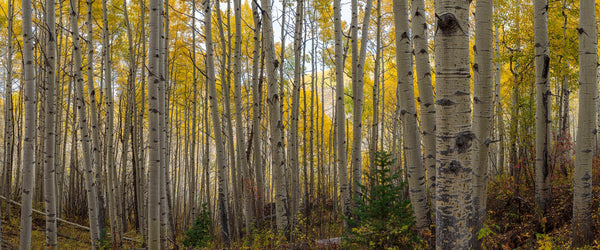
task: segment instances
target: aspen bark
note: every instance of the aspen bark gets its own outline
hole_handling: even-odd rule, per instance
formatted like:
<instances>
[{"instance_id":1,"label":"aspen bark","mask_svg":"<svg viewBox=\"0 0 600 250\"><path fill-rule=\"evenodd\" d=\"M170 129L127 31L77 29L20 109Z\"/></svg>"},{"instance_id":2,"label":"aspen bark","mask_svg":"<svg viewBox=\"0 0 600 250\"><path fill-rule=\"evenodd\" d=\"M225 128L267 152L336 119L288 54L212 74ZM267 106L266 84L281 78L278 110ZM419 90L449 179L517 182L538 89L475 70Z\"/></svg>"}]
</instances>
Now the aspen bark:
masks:
<instances>
[{"instance_id":1,"label":"aspen bark","mask_svg":"<svg viewBox=\"0 0 600 250\"><path fill-rule=\"evenodd\" d=\"M161 16L161 0L150 0L149 5L149 47L148 78L148 110L149 138L148 195L148 248L152 250L160 249L161 245L160 216L161 207L160 200L160 184L161 166L160 143L161 137L160 124L159 89L161 73L160 46L160 40L161 26L160 22Z\"/></svg>"},{"instance_id":2,"label":"aspen bark","mask_svg":"<svg viewBox=\"0 0 600 250\"><path fill-rule=\"evenodd\" d=\"M493 2L490 0L479 0L476 4L476 20L475 45L473 49L475 56L475 63L473 66L474 77L473 110L473 120L472 125L475 136L473 143L472 159L473 169L473 215L472 219L473 227L473 247L477 249L481 249L482 245L476 236L483 225L486 215L488 172L488 165L489 161L488 157L489 145L491 142L491 127L490 123L492 118L493 96L493 25L492 21L493 11Z\"/></svg>"},{"instance_id":3,"label":"aspen bark","mask_svg":"<svg viewBox=\"0 0 600 250\"><path fill-rule=\"evenodd\" d=\"M46 113L45 120L44 155L44 195L46 218L46 249L57 249L57 234L55 180L55 143L56 137L55 132L56 106L56 57L57 53L56 48L56 34L55 11L55 2L52 0L46 0L45 13L46 29L46 46L45 67L46 105L45 109Z\"/></svg>"},{"instance_id":4,"label":"aspen bark","mask_svg":"<svg viewBox=\"0 0 600 250\"><path fill-rule=\"evenodd\" d=\"M437 31L435 35L436 81L437 90L436 107L437 166L436 175L436 249L471 249L471 242L472 232L469 221L472 205L472 181L471 148L474 136L471 130L470 91L468 20L469 13L469 1L436 0L435 9L437 20Z\"/></svg>"},{"instance_id":5,"label":"aspen bark","mask_svg":"<svg viewBox=\"0 0 600 250\"><path fill-rule=\"evenodd\" d=\"M23 9L22 20L23 59L24 99L24 122L22 160L22 201L20 227L20 249L31 249L32 208L33 184L34 179L33 172L33 168L35 164L35 129L36 119L35 114L36 110L35 77L33 55L33 40L35 39L32 33L32 5L31 0L22 0L21 4Z\"/></svg>"},{"instance_id":6,"label":"aspen bark","mask_svg":"<svg viewBox=\"0 0 600 250\"><path fill-rule=\"evenodd\" d=\"M395 0L393 3L394 12L396 49L396 64L398 75L397 85L400 95L398 100L400 109L399 113L403 128L404 148L409 187L409 194L414 212L416 221L417 228L422 229L426 228L430 225L429 211L429 207L425 182L425 174L420 146L420 138L416 119L417 115L415 106L413 80L412 53L411 42L409 36L408 5L407 0Z\"/></svg>"},{"instance_id":7,"label":"aspen bark","mask_svg":"<svg viewBox=\"0 0 600 250\"><path fill-rule=\"evenodd\" d=\"M535 195L536 205L539 213L545 214L550 205L551 191L551 169L548 148L550 144L550 112L549 100L551 92L548 81L549 63L550 59L549 54L548 29L547 24L547 12L548 0L534 0L534 37L536 88L536 112L535 116L536 124L536 137L535 174Z\"/></svg>"},{"instance_id":8,"label":"aspen bark","mask_svg":"<svg viewBox=\"0 0 600 250\"><path fill-rule=\"evenodd\" d=\"M429 57L428 30L424 0L411 0L412 16L412 37L415 59L416 73L419 95L421 125L424 165L427 176L427 184L430 195L431 206L435 211L435 199L436 193L435 180L436 164L435 111L433 90L431 76L431 69Z\"/></svg>"},{"instance_id":9,"label":"aspen bark","mask_svg":"<svg viewBox=\"0 0 600 250\"><path fill-rule=\"evenodd\" d=\"M573 200L573 243L574 247L581 247L588 244L591 244L593 240L592 220L592 165L594 154L594 142L596 130L596 106L594 105L598 100L598 60L597 31L595 15L595 1L591 0L580 0L579 39L579 81L580 85L579 92L579 110L577 136L575 148L576 156L575 160Z\"/></svg>"}]
</instances>

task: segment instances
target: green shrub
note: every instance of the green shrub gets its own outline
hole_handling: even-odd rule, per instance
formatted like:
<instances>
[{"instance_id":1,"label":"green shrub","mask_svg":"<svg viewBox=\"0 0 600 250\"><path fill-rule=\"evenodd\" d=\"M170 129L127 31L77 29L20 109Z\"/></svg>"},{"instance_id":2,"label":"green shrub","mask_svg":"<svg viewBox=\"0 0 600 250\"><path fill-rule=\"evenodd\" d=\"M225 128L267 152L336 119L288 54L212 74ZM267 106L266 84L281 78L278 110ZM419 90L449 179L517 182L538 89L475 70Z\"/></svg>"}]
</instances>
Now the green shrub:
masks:
<instances>
[{"instance_id":1,"label":"green shrub","mask_svg":"<svg viewBox=\"0 0 600 250\"><path fill-rule=\"evenodd\" d=\"M210 212L207 207L206 203L202 204L202 209L198 215L193 225L189 230L185 232L185 237L183 243L185 247L206 247L213 238L210 232L211 223L211 219Z\"/></svg>"},{"instance_id":2,"label":"green shrub","mask_svg":"<svg viewBox=\"0 0 600 250\"><path fill-rule=\"evenodd\" d=\"M369 181L372 185L360 185L363 191L362 197L353 197L357 207L353 212L351 218L345 218L350 229L346 234L344 238L345 245L350 247L371 248L381 249L386 248L412 248L416 244L420 243L420 240L412 229L415 222L412 214L410 200L404 197L404 189L408 184L402 181L399 173L391 173L391 165L395 162L391 158L391 154L384 152L376 152L374 162L375 163L374 176L367 175Z\"/></svg>"}]
</instances>

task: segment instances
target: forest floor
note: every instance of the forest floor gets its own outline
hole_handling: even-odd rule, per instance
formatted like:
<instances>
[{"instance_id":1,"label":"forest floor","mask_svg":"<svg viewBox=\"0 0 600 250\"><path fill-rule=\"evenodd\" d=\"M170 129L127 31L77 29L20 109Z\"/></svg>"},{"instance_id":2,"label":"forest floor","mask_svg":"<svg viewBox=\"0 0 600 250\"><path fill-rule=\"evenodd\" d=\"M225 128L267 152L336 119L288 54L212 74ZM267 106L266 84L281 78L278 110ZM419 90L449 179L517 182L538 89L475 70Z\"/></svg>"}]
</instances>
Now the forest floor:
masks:
<instances>
[{"instance_id":1,"label":"forest floor","mask_svg":"<svg viewBox=\"0 0 600 250\"><path fill-rule=\"evenodd\" d=\"M64 223L59 222L57 235L58 249L89 249L91 244L89 231ZM18 249L19 244L20 224L20 213L19 209L13 207L10 221L2 219L2 249ZM45 220L44 216L34 213L32 224L31 249L45 249ZM132 249L139 248L140 243L128 241L124 241L124 244L121 249ZM110 248L110 236L103 243L104 248Z\"/></svg>"},{"instance_id":2,"label":"forest floor","mask_svg":"<svg viewBox=\"0 0 600 250\"><path fill-rule=\"evenodd\" d=\"M572 172L563 168L555 169L552 184L552 200L551 207L545 216L536 216L535 209L533 171L525 167L519 174L505 174L494 177L489 183L488 196L488 214L484 229L478 233L487 249L571 249L572 221ZM266 225L261 229L254 229L249 236L233 242L230 247L236 249L268 249L272 248L295 249L336 248L341 234L341 216L336 215L331 201L323 201L323 205L313 207L313 212L308 216L298 215L298 224L295 228L292 242L286 243L282 236L275 233L273 226ZM89 231L63 223L59 223L58 234L59 249L87 249L90 245ZM600 160L596 160L594 165L592 217L594 234L596 238L592 245L582 249L600 249ZM2 219L2 249L17 249L19 242L19 210L13 206L10 222ZM43 249L45 244L44 217L39 214L33 214L32 249ZM140 243L126 240L120 249L133 249L141 247ZM209 243L208 248L224 248L218 241ZM424 242L430 242L433 233L424 232ZM111 248L110 237L102 245ZM133 238L140 237L129 231L126 236ZM335 242L325 242L324 239L335 239ZM182 241L183 235L178 236L178 242Z\"/></svg>"}]
</instances>

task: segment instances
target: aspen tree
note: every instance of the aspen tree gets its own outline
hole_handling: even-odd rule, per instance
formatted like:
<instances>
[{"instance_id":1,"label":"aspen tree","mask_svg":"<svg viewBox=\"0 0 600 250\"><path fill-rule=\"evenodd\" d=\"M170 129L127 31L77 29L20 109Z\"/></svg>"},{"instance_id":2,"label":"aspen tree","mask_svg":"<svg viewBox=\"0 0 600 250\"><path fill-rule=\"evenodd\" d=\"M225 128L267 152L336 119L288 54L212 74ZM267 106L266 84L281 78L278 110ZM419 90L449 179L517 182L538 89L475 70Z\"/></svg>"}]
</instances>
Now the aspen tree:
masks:
<instances>
[{"instance_id":1,"label":"aspen tree","mask_svg":"<svg viewBox=\"0 0 600 250\"><path fill-rule=\"evenodd\" d=\"M580 85L579 94L579 110L577 134L575 149L576 155L575 162L573 196L573 243L574 247L581 247L588 244L591 244L593 240L592 220L592 165L594 154L594 142L596 130L596 106L594 105L598 100L598 61L597 32L595 11L595 1L591 0L580 0L579 37L579 81Z\"/></svg>"},{"instance_id":2,"label":"aspen tree","mask_svg":"<svg viewBox=\"0 0 600 250\"><path fill-rule=\"evenodd\" d=\"M261 59L261 45L260 41L261 27L261 23L259 11L256 1L252 1L252 5L254 26L253 46L252 81L252 99L253 103L252 120L252 132L253 166L255 171L256 185L256 216L259 223L263 221L264 203L264 181L264 172L261 159L261 131L260 127L261 115L262 85L262 76L259 75L259 69L261 66L260 57Z\"/></svg>"},{"instance_id":3,"label":"aspen tree","mask_svg":"<svg viewBox=\"0 0 600 250\"><path fill-rule=\"evenodd\" d=\"M218 197L219 217L221 224L221 236L224 243L229 244L230 240L230 236L228 210L227 201L228 201L227 174L228 172L224 146L222 136L221 124L217 98L213 49L212 34L212 24L211 19L212 13L210 4L210 0L206 0L204 4L205 12L205 18L204 22L205 28L206 56L206 80L208 88L208 100L210 101L210 105L214 135L216 146L218 177Z\"/></svg>"},{"instance_id":4,"label":"aspen tree","mask_svg":"<svg viewBox=\"0 0 600 250\"><path fill-rule=\"evenodd\" d=\"M435 34L436 82L437 91L436 106L437 167L436 172L436 249L471 249L471 242L472 232L469 221L471 210L472 168L470 156L474 136L471 130L470 85L468 38L469 26L468 22L469 12L469 1L436 0L435 5L435 12L437 23L437 30Z\"/></svg>"},{"instance_id":5,"label":"aspen tree","mask_svg":"<svg viewBox=\"0 0 600 250\"><path fill-rule=\"evenodd\" d=\"M431 76L431 69L429 55L428 34L425 5L423 0L411 0L412 24L412 39L414 51L417 82L418 86L420 110L421 128L423 149L424 165L427 176L427 184L430 194L431 207L435 210L435 187L436 155L435 122L435 111L433 90Z\"/></svg>"},{"instance_id":6,"label":"aspen tree","mask_svg":"<svg viewBox=\"0 0 600 250\"><path fill-rule=\"evenodd\" d=\"M148 249L154 250L161 248L160 211L160 184L161 166L160 143L161 137L160 124L159 89L161 73L160 46L161 20L161 4L160 0L149 0L149 40L148 85L148 110L149 138L148 195Z\"/></svg>"},{"instance_id":7,"label":"aspen tree","mask_svg":"<svg viewBox=\"0 0 600 250\"><path fill-rule=\"evenodd\" d=\"M23 59L24 99L24 120L22 160L22 176L23 176L21 193L22 197L22 201L20 227L20 241L19 245L20 249L31 249L32 208L33 184L34 179L33 172L33 168L35 164L35 129L36 119L35 115L36 109L35 78L33 55L33 40L35 39L32 32L32 5L31 0L22 0L21 4L22 8Z\"/></svg>"},{"instance_id":8,"label":"aspen tree","mask_svg":"<svg viewBox=\"0 0 600 250\"><path fill-rule=\"evenodd\" d=\"M551 187L551 169L548 148L550 144L550 125L549 100L551 92L548 84L549 61L550 61L549 52L547 18L548 0L534 0L534 37L536 89L536 112L535 116L536 126L535 175L535 195L536 205L539 213L545 214L550 205Z\"/></svg>"},{"instance_id":9,"label":"aspen tree","mask_svg":"<svg viewBox=\"0 0 600 250\"><path fill-rule=\"evenodd\" d=\"M84 92L82 70L81 50L79 38L78 13L77 4L75 0L71 0L71 26L74 68L75 69L74 76L76 96L76 101L79 119L79 130L81 134L80 141L82 145L83 153L83 161L85 168L84 178L85 180L85 190L87 194L88 210L88 215L90 223L90 230L92 245L92 249L96 249L100 234L96 188L94 179L92 153L90 146L90 141L89 130L86 115L86 106ZM90 15L91 9L88 9L88 15ZM87 6L90 8L91 4Z\"/></svg>"},{"instance_id":10,"label":"aspen tree","mask_svg":"<svg viewBox=\"0 0 600 250\"><path fill-rule=\"evenodd\" d=\"M278 231L288 233L288 220L287 195L285 173L285 160L283 155L284 145L282 139L283 123L281 118L280 103L280 98L278 90L277 68L281 66L275 55L275 50L273 38L273 21L271 9L271 0L261 0L262 10L262 20L264 20L263 35L262 41L265 54L266 71L268 87L267 102L270 112L270 124L272 155L271 159L273 168L273 177L275 189L276 221Z\"/></svg>"},{"instance_id":11,"label":"aspen tree","mask_svg":"<svg viewBox=\"0 0 600 250\"><path fill-rule=\"evenodd\" d=\"M415 216L417 228L423 229L430 225L429 212L429 206L427 196L425 181L425 174L420 146L420 138L417 123L417 116L414 97L412 63L412 53L411 42L409 37L408 4L406 0L396 0L393 2L395 26L396 56L396 65L398 74L397 87L400 94L398 100L400 109L398 113L402 121L404 144L404 148L409 187L409 193Z\"/></svg>"},{"instance_id":12,"label":"aspen tree","mask_svg":"<svg viewBox=\"0 0 600 250\"><path fill-rule=\"evenodd\" d=\"M367 0L367 2L361 31L362 33L360 51L360 55L358 49L358 38L357 33L358 29L357 25L357 0L352 0L352 6L353 12L352 17L353 21L352 30L352 66L353 110L353 131L352 158L353 180L352 188L354 197L360 197L362 192L359 184L362 183L362 123L363 101L364 71L364 65L366 56L366 52L368 33L372 4L372 0Z\"/></svg>"},{"instance_id":13,"label":"aspen tree","mask_svg":"<svg viewBox=\"0 0 600 250\"><path fill-rule=\"evenodd\" d=\"M288 151L289 149L288 155L290 160L291 178L290 202L291 206L290 209L292 217L297 213L299 206L300 194L299 171L299 158L298 135L298 128L300 88L303 83L301 80L302 70L301 66L302 39L302 32L304 13L304 0L298 0L296 4L296 15L294 41L294 76L292 90L292 99L290 121L291 126Z\"/></svg>"},{"instance_id":14,"label":"aspen tree","mask_svg":"<svg viewBox=\"0 0 600 250\"><path fill-rule=\"evenodd\" d=\"M92 138L92 145L93 159L92 161L95 173L95 179L94 183L96 190L95 190L97 201L97 209L99 228L100 232L104 231L106 227L105 222L105 213L104 198L102 186L103 181L102 176L103 172L103 168L101 155L100 130L98 119L96 90L94 84L94 64L93 27L93 17L92 13L93 9L93 0L87 0L87 29L88 33L86 38L87 44L87 85L90 103L90 118Z\"/></svg>"},{"instance_id":15,"label":"aspen tree","mask_svg":"<svg viewBox=\"0 0 600 250\"><path fill-rule=\"evenodd\" d=\"M252 212L252 183L248 169L247 158L245 157L244 150L245 141L244 136L244 130L242 116L242 99L241 95L242 91L242 87L241 42L242 42L241 37L242 30L241 25L241 0L234 0L235 24L234 66L234 92L235 106L236 134L237 158L236 160L238 165L237 168L242 176L240 185L244 193L243 197L244 201L244 211L247 230L246 229L247 234L250 234L250 226L254 221L254 216Z\"/></svg>"},{"instance_id":16,"label":"aspen tree","mask_svg":"<svg viewBox=\"0 0 600 250\"><path fill-rule=\"evenodd\" d=\"M486 214L488 171L488 157L489 145L491 142L491 127L490 123L492 118L493 90L493 25L492 21L493 11L493 2L490 0L480 0L476 2L476 20L475 45L473 48L475 56L475 63L472 68L474 73L473 114L473 118L472 125L475 136L473 143L472 159L473 163L473 212L472 216L473 230L473 247L477 249L481 249L481 243L478 239L477 234L483 226Z\"/></svg>"},{"instance_id":17,"label":"aspen tree","mask_svg":"<svg viewBox=\"0 0 600 250\"><path fill-rule=\"evenodd\" d=\"M55 143L56 137L55 132L56 106L56 57L57 53L56 48L55 0L46 0L45 13L46 29L46 47L45 66L46 105L45 109L46 113L45 120L45 130L46 134L44 138L44 180L43 184L46 218L46 248L53 249L57 249L57 234L55 180Z\"/></svg>"},{"instance_id":18,"label":"aspen tree","mask_svg":"<svg viewBox=\"0 0 600 250\"><path fill-rule=\"evenodd\" d=\"M337 167L339 172L338 174L342 208L342 214L347 217L350 217L351 209L351 196L348 182L347 167L347 161L345 119L344 94L344 60L342 38L341 13L341 5L340 0L334 0L333 8L334 12L335 54L336 97L335 108L337 144ZM346 222L344 220L344 226L347 226Z\"/></svg>"},{"instance_id":19,"label":"aspen tree","mask_svg":"<svg viewBox=\"0 0 600 250\"><path fill-rule=\"evenodd\" d=\"M375 153L377 150L377 145L379 138L379 100L380 78L379 74L381 73L380 66L381 68L381 23L382 19L381 10L381 4L382 0L377 0L376 41L375 63L374 68L374 81L372 89L373 93L373 111L371 129L370 134L369 155L369 159L371 163L369 172L370 176L375 176L375 168L376 168L374 160L375 158ZM369 183L372 188L375 183Z\"/></svg>"},{"instance_id":20,"label":"aspen tree","mask_svg":"<svg viewBox=\"0 0 600 250\"><path fill-rule=\"evenodd\" d=\"M12 92L13 70L13 30L14 8L14 0L8 0L7 41L6 64L7 67L6 72L5 94L4 127L4 161L3 165L4 169L4 196L7 198L11 197L12 189L12 183L13 175L12 175L14 147L14 122ZM6 210L4 216L5 219L10 218L11 213L10 202L6 202Z\"/></svg>"}]
</instances>

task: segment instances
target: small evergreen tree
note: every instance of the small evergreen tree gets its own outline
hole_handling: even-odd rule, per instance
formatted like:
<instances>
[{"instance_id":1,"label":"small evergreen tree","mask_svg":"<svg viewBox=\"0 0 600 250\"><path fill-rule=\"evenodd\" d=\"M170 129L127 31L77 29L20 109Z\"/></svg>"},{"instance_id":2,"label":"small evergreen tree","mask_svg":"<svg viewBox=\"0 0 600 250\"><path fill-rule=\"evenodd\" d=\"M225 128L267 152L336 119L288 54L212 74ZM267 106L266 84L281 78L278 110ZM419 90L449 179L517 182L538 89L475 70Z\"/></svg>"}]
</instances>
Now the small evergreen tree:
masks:
<instances>
[{"instance_id":1,"label":"small evergreen tree","mask_svg":"<svg viewBox=\"0 0 600 250\"><path fill-rule=\"evenodd\" d=\"M365 185L359 184L365 192L361 197L354 197L357 207L353 212L353 217L349 218L344 218L348 223L351 229L344 237L346 245L380 249L384 248L395 247L403 248L413 246L421 240L416 235L412 228L415 223L414 217L411 211L411 204L409 199L404 196L403 190L408 184L401 180L400 172L392 173L390 168L395 159L391 159L391 154L386 152L380 151L375 153L374 161L375 165L374 176L367 174L367 177L372 185Z\"/></svg>"},{"instance_id":2,"label":"small evergreen tree","mask_svg":"<svg viewBox=\"0 0 600 250\"><path fill-rule=\"evenodd\" d=\"M183 243L185 247L206 247L213 238L210 232L211 221L211 217L209 209L207 207L207 203L202 204L202 209L196 219L192 227L185 233L185 237Z\"/></svg>"}]
</instances>

